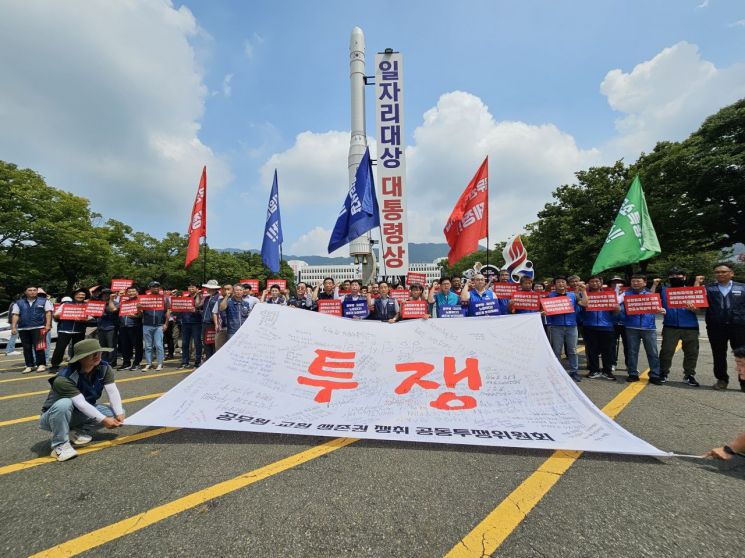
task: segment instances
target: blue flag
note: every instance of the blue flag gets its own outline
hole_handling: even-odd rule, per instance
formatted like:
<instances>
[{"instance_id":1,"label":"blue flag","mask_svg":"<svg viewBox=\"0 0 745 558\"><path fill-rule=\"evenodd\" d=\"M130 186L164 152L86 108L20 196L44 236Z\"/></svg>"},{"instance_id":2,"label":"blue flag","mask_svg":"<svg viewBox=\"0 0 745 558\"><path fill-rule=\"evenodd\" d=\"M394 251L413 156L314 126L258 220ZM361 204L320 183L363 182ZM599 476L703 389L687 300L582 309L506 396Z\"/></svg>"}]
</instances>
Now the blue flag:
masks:
<instances>
[{"instance_id":1,"label":"blue flag","mask_svg":"<svg viewBox=\"0 0 745 558\"><path fill-rule=\"evenodd\" d=\"M356 171L355 180L348 193L342 209L332 232L327 251L330 253L349 243L363 234L380 225L380 220L370 158L369 149L367 149Z\"/></svg>"},{"instance_id":2,"label":"blue flag","mask_svg":"<svg viewBox=\"0 0 745 558\"><path fill-rule=\"evenodd\" d=\"M269 200L268 205L265 229L261 252L262 260L267 267L274 273L278 273L280 269L280 246L283 242L279 203L278 192L277 172L275 168L274 178Z\"/></svg>"}]
</instances>

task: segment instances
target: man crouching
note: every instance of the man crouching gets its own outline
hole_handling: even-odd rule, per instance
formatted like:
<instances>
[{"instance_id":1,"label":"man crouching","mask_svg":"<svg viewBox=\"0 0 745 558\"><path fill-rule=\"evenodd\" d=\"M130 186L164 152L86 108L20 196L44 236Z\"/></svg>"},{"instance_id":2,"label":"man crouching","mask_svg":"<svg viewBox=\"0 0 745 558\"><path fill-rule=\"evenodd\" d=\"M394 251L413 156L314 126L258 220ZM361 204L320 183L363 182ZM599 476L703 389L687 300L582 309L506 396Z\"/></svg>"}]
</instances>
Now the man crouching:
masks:
<instances>
[{"instance_id":1,"label":"man crouching","mask_svg":"<svg viewBox=\"0 0 745 558\"><path fill-rule=\"evenodd\" d=\"M92 439L90 432L100 424L109 429L121 427L125 417L119 392L115 383L113 369L107 362L102 360L102 352L109 352L114 349L101 347L97 339L84 339L73 346L73 354L68 366L60 370L58 374L50 379L51 389L42 409L40 428L52 432L52 449L51 456L62 462L77 457L77 451L71 446L81 446L89 443ZM95 403L101 398L104 388L108 396L110 406Z\"/></svg>"}]
</instances>

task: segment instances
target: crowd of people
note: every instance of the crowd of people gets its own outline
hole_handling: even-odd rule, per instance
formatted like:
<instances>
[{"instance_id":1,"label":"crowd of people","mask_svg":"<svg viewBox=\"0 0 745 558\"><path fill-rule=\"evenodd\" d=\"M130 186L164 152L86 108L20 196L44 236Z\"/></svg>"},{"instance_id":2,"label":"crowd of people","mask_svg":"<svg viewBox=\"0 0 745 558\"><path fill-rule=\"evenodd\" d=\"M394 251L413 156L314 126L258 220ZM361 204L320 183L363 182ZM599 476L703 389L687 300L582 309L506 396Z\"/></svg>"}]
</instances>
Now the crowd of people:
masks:
<instances>
[{"instance_id":1,"label":"crowd of people","mask_svg":"<svg viewBox=\"0 0 745 558\"><path fill-rule=\"evenodd\" d=\"M705 285L705 276L697 275L691 282L683 270L671 269L665 282L655 278L650 284L645 275L633 274L628 288L623 277L613 276L607 283L597 274L583 282L579 276L555 277L549 282L537 282L523 275L516 286L516 293L537 293L542 297L565 297L570 303L568 311L548 315L537 308L526 308L516 303L518 297L498 295L496 285L512 282L508 272L488 278L478 272L467 278L446 276L430 284L412 283L402 298L400 286L381 281L363 285L359 279L337 283L331 276L314 286L299 281L293 294L275 283L256 294L251 283L221 284L213 279L202 285L190 284L186 290L166 290L156 281L149 282L144 293L134 285L114 293L111 289L78 290L55 305L42 289L30 285L10 307L11 339L6 352L12 352L17 338L23 346L24 373L43 372L53 373L51 393L44 407L40 426L52 432L53 454L61 461L75 456L74 446L91 441L84 427L100 424L112 429L122 424L124 414L113 377L113 370L161 370L165 359L175 358L180 341L180 368L196 367L213 355L236 333L257 304L277 304L308 311L323 311L326 301L339 301L338 307L357 304L353 318L394 323L404 319L539 313L556 358L566 355L569 377L580 382L577 340L584 339L588 378L615 381L619 354L624 358L627 382L639 382L638 356L643 345L649 367L649 383L660 386L667 382L678 342L683 350L683 382L690 387L700 387L695 375L699 352L699 313L703 313L714 362L715 390L728 389L727 346L735 350L741 391L745 388L745 321L745 284L734 281L733 268L725 262L714 266L714 280L704 286L709 306L702 310L690 303L684 308L669 304L667 288ZM659 292L662 305L645 313L626 313L624 297ZM65 306L83 305L98 300L103 312L94 319L70 319ZM603 310L588 310L590 293L614 291L616 303ZM409 317L403 309L412 301L426 311ZM662 314L661 348L658 352L656 314ZM57 341L50 359L52 321L57 322ZM111 404L104 409L97 402L105 389ZM144 294L161 301L154 306L145 303ZM730 446L740 448L739 438ZM62 367L67 351L69 364ZM184 312L183 301L191 302ZM722 458L724 450L712 455Z\"/></svg>"}]
</instances>

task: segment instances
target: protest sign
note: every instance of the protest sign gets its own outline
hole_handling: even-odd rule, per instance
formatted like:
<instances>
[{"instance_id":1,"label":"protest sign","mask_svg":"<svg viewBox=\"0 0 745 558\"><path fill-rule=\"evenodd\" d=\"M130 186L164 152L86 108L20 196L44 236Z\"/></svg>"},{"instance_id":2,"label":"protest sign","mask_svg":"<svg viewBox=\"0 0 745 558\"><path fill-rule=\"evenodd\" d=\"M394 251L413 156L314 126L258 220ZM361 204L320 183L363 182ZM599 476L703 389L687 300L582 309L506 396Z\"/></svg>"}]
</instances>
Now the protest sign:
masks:
<instances>
[{"instance_id":1,"label":"protest sign","mask_svg":"<svg viewBox=\"0 0 745 558\"><path fill-rule=\"evenodd\" d=\"M467 311L465 306L458 304L453 305L445 305L437 306L437 318L457 318L466 316Z\"/></svg>"},{"instance_id":2,"label":"protest sign","mask_svg":"<svg viewBox=\"0 0 745 558\"><path fill-rule=\"evenodd\" d=\"M492 289L498 299L510 299L513 293L517 291L519 287L518 283L502 282L492 283Z\"/></svg>"},{"instance_id":3,"label":"protest sign","mask_svg":"<svg viewBox=\"0 0 745 558\"><path fill-rule=\"evenodd\" d=\"M401 302L408 300L410 296L410 293L408 289L398 288L400 289L391 289L389 294L391 298Z\"/></svg>"},{"instance_id":4,"label":"protest sign","mask_svg":"<svg viewBox=\"0 0 745 558\"><path fill-rule=\"evenodd\" d=\"M331 315L334 316L342 316L342 312L341 301L336 299L322 299L317 301L318 313Z\"/></svg>"},{"instance_id":5,"label":"protest sign","mask_svg":"<svg viewBox=\"0 0 745 558\"><path fill-rule=\"evenodd\" d=\"M406 276L406 285L410 286L414 284L418 284L424 287L426 285L427 281L426 273L408 272Z\"/></svg>"},{"instance_id":6,"label":"protest sign","mask_svg":"<svg viewBox=\"0 0 745 558\"><path fill-rule=\"evenodd\" d=\"M272 285L276 285L279 286L280 290L283 291L287 288L287 281L284 279L267 279L266 282L266 288L269 289Z\"/></svg>"},{"instance_id":7,"label":"protest sign","mask_svg":"<svg viewBox=\"0 0 745 558\"><path fill-rule=\"evenodd\" d=\"M515 291L512 295L511 299L512 301L512 308L515 310L521 310L538 311L540 308L540 294L532 291Z\"/></svg>"},{"instance_id":8,"label":"protest sign","mask_svg":"<svg viewBox=\"0 0 745 558\"><path fill-rule=\"evenodd\" d=\"M657 313L661 307L660 293L647 293L645 294L632 295L626 294L624 300L625 313L628 315L637 315L651 313Z\"/></svg>"},{"instance_id":9,"label":"protest sign","mask_svg":"<svg viewBox=\"0 0 745 558\"><path fill-rule=\"evenodd\" d=\"M83 321L87 321L88 317L86 313L86 304L62 303L60 314L59 316L61 320Z\"/></svg>"},{"instance_id":10,"label":"protest sign","mask_svg":"<svg viewBox=\"0 0 745 558\"><path fill-rule=\"evenodd\" d=\"M214 326L211 325L204 328L204 344L211 345L215 344L215 340L216 332Z\"/></svg>"},{"instance_id":11,"label":"protest sign","mask_svg":"<svg viewBox=\"0 0 745 558\"><path fill-rule=\"evenodd\" d=\"M133 279L112 279L111 290L116 293L126 289L133 285Z\"/></svg>"},{"instance_id":12,"label":"protest sign","mask_svg":"<svg viewBox=\"0 0 745 558\"><path fill-rule=\"evenodd\" d=\"M138 312L137 305L140 299L136 298L135 298L120 302L119 313L120 317L135 316Z\"/></svg>"},{"instance_id":13,"label":"protest sign","mask_svg":"<svg viewBox=\"0 0 745 558\"><path fill-rule=\"evenodd\" d=\"M556 296L554 297L544 297L540 298L540 303L545 315L549 316L552 315L569 314L575 312L574 306L569 296Z\"/></svg>"},{"instance_id":14,"label":"protest sign","mask_svg":"<svg viewBox=\"0 0 745 558\"><path fill-rule=\"evenodd\" d=\"M88 301L86 304L86 313L88 317L100 317L104 314L105 308L107 303L103 301Z\"/></svg>"},{"instance_id":15,"label":"protest sign","mask_svg":"<svg viewBox=\"0 0 745 558\"><path fill-rule=\"evenodd\" d=\"M255 295L259 292L259 280L251 279L244 279L239 282L242 285L248 284L251 285L251 292L254 296Z\"/></svg>"},{"instance_id":16,"label":"protest sign","mask_svg":"<svg viewBox=\"0 0 745 558\"><path fill-rule=\"evenodd\" d=\"M195 304L195 300L190 296L182 296L178 297L171 297L171 308L172 312L179 313L187 313L196 311Z\"/></svg>"},{"instance_id":17,"label":"protest sign","mask_svg":"<svg viewBox=\"0 0 745 558\"><path fill-rule=\"evenodd\" d=\"M161 295L146 294L139 297L139 302L143 310L157 311L161 311L165 309L164 297Z\"/></svg>"},{"instance_id":18,"label":"protest sign","mask_svg":"<svg viewBox=\"0 0 745 558\"><path fill-rule=\"evenodd\" d=\"M401 312L401 318L406 319L410 319L421 318L429 316L427 302L422 300L412 301L402 301L400 306Z\"/></svg>"},{"instance_id":19,"label":"protest sign","mask_svg":"<svg viewBox=\"0 0 745 558\"><path fill-rule=\"evenodd\" d=\"M702 286L693 286L689 287L666 288L664 292L667 300L667 306L670 308L685 308L690 302L697 308L705 308L709 306L706 291L706 287Z\"/></svg>"},{"instance_id":20,"label":"protest sign","mask_svg":"<svg viewBox=\"0 0 745 558\"><path fill-rule=\"evenodd\" d=\"M300 312L281 305L257 305L238 332L195 372L151 404L125 420L127 425L178 427L321 436L335 436L402 441L587 451L660 456L668 455L630 433L601 412L573 382L554 355L544 333L540 316L533 314L465 320L427 320L403 321L395 325L367 320L341 321L315 312ZM262 347L261 358L256 358L256 346Z\"/></svg>"},{"instance_id":21,"label":"protest sign","mask_svg":"<svg viewBox=\"0 0 745 558\"><path fill-rule=\"evenodd\" d=\"M359 318L363 319L367 317L369 313L368 307L366 298L358 301L346 300L342 301L342 316L348 318Z\"/></svg>"},{"instance_id":22,"label":"protest sign","mask_svg":"<svg viewBox=\"0 0 745 558\"><path fill-rule=\"evenodd\" d=\"M500 313L497 299L490 299L471 303L471 306L473 310L473 317L486 316L499 315Z\"/></svg>"},{"instance_id":23,"label":"protest sign","mask_svg":"<svg viewBox=\"0 0 745 558\"><path fill-rule=\"evenodd\" d=\"M588 304L586 308L587 311L614 311L618 305L618 299L615 291L611 290L609 291L587 291Z\"/></svg>"}]
</instances>

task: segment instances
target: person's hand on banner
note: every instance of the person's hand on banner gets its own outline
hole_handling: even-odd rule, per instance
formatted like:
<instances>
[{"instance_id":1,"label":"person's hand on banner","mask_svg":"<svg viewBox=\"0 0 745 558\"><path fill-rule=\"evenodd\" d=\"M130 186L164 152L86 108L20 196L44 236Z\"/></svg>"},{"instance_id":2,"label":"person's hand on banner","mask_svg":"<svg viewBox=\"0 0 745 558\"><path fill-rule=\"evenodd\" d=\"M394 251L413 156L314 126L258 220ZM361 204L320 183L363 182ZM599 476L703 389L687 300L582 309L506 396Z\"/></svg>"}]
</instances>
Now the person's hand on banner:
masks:
<instances>
[{"instance_id":1,"label":"person's hand on banner","mask_svg":"<svg viewBox=\"0 0 745 558\"><path fill-rule=\"evenodd\" d=\"M113 429L122 426L122 422L118 418L110 417L105 417L102 422L103 426L108 429Z\"/></svg>"}]
</instances>

